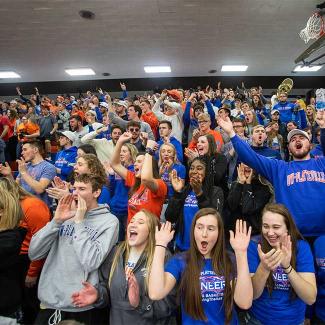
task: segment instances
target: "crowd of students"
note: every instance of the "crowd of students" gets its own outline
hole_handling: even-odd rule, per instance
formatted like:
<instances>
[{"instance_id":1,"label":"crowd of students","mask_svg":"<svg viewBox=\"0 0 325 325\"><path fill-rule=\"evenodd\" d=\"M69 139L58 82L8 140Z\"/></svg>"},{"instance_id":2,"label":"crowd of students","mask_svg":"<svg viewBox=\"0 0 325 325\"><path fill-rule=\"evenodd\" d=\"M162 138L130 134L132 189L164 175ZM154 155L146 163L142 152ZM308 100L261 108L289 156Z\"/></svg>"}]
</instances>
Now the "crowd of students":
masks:
<instances>
[{"instance_id":1,"label":"crowd of students","mask_svg":"<svg viewBox=\"0 0 325 325\"><path fill-rule=\"evenodd\" d=\"M121 83L122 97L114 98L101 89L77 97L64 95L53 98L41 95L38 90L27 99L17 86L18 97L8 102L0 102L0 254L2 262L0 266L0 324L64 324L67 320L74 324L252 324L325 324L325 163L325 111L315 110L315 98L289 100L287 93L281 91L270 99L264 96L261 87L236 90L210 86L196 90L173 89L151 94L129 97L125 84Z\"/></svg>"}]
</instances>

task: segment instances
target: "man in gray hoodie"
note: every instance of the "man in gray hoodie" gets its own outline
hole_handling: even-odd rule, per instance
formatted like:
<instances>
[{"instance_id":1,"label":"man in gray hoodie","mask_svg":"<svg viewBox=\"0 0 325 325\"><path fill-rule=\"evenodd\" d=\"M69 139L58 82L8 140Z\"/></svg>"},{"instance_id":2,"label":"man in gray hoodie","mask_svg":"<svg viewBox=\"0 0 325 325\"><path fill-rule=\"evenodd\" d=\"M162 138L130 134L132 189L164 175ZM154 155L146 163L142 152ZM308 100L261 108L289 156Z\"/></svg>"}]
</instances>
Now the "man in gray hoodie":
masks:
<instances>
[{"instance_id":1,"label":"man in gray hoodie","mask_svg":"<svg viewBox=\"0 0 325 325\"><path fill-rule=\"evenodd\" d=\"M31 241L29 249L29 256L31 260L46 259L40 278L38 290L38 296L41 302L41 309L35 322L39 325L56 324L65 319L73 319L88 325L105 323L105 316L102 311L91 306L80 308L72 304L71 294L80 290L84 281L88 281L96 287L99 282L99 274L98 270L114 245L116 244L118 236L118 219L109 212L108 206L98 204L97 200L101 192L104 180L88 175L81 175L75 178L73 194L68 194L60 200L56 211L53 220L35 234Z\"/></svg>"}]
</instances>

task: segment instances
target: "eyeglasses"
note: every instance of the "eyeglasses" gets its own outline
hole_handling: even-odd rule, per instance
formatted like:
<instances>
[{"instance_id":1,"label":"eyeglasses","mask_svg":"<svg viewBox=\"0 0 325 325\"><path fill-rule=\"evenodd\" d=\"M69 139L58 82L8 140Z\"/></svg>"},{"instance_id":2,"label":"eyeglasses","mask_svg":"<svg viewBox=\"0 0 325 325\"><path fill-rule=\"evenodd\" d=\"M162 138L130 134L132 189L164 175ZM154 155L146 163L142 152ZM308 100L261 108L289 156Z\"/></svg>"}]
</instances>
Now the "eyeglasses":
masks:
<instances>
[{"instance_id":1,"label":"eyeglasses","mask_svg":"<svg viewBox=\"0 0 325 325\"><path fill-rule=\"evenodd\" d=\"M129 128L129 131L132 132L139 132L140 129L138 128L131 128L133 127Z\"/></svg>"}]
</instances>

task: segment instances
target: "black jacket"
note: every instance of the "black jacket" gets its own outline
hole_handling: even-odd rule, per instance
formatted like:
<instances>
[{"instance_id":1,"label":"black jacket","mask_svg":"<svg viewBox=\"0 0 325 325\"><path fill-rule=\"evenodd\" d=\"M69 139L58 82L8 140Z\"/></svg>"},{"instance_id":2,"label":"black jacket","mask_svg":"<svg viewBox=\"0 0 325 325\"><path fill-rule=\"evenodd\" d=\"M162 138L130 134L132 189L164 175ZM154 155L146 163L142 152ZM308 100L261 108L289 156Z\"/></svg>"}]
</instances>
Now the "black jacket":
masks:
<instances>
[{"instance_id":1,"label":"black jacket","mask_svg":"<svg viewBox=\"0 0 325 325\"><path fill-rule=\"evenodd\" d=\"M14 313L20 305L22 297L22 276L20 273L19 261L19 256L22 243L26 234L26 228L16 228L11 230L0 231L0 293L0 316L8 316Z\"/></svg>"},{"instance_id":2,"label":"black jacket","mask_svg":"<svg viewBox=\"0 0 325 325\"><path fill-rule=\"evenodd\" d=\"M166 220L176 225L176 232L183 233L183 217L184 219L183 210L185 200L191 190L191 186L186 186L182 192L175 192L173 197L169 201L165 214ZM223 190L219 187L213 186L210 193L204 193L197 197L199 209L206 208L213 208L217 210L221 215L222 211L224 202L224 197Z\"/></svg>"},{"instance_id":3,"label":"black jacket","mask_svg":"<svg viewBox=\"0 0 325 325\"><path fill-rule=\"evenodd\" d=\"M226 229L234 229L236 219L240 218L248 222L249 225L252 226L252 235L260 233L261 219L261 213L265 205L271 200L272 194L268 186L263 184L257 179L253 179L251 184L241 184L236 181L232 183L230 191L228 195L227 203L231 214L229 218L227 218L226 223Z\"/></svg>"}]
</instances>

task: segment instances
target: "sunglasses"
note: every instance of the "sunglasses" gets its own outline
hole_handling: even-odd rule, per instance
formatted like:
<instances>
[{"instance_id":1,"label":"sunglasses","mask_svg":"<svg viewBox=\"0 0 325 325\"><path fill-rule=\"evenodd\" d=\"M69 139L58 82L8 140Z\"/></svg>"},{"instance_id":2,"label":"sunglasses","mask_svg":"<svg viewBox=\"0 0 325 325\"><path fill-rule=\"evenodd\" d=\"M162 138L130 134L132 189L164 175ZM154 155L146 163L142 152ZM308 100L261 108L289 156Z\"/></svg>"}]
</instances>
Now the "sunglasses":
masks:
<instances>
[{"instance_id":1,"label":"sunglasses","mask_svg":"<svg viewBox=\"0 0 325 325\"><path fill-rule=\"evenodd\" d=\"M138 128L129 128L129 131L132 132L139 132L140 129Z\"/></svg>"}]
</instances>

